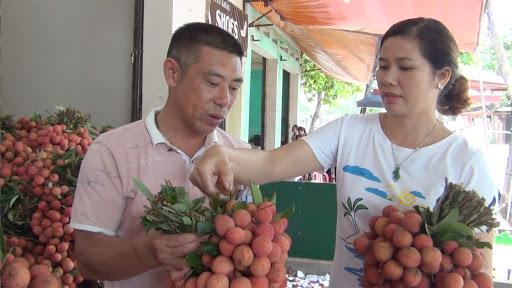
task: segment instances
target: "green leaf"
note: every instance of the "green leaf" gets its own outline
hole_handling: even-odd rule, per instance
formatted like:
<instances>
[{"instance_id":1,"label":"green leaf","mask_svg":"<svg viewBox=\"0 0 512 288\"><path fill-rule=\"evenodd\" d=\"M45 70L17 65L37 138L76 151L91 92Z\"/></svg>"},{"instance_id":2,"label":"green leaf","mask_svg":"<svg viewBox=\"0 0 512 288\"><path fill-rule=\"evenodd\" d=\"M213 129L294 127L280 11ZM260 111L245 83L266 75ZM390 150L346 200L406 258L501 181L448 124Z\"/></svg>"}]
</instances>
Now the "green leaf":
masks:
<instances>
[{"instance_id":1,"label":"green leaf","mask_svg":"<svg viewBox=\"0 0 512 288\"><path fill-rule=\"evenodd\" d=\"M461 241L462 243L463 239L464 236L459 233L454 231L455 232L453 232L448 231L438 236L434 236L434 238L441 240L439 241L444 241L455 240L460 243Z\"/></svg>"},{"instance_id":2,"label":"green leaf","mask_svg":"<svg viewBox=\"0 0 512 288\"><path fill-rule=\"evenodd\" d=\"M155 197L143 182L137 178L133 178L134 186L145 195L149 202L154 201Z\"/></svg>"},{"instance_id":3,"label":"green leaf","mask_svg":"<svg viewBox=\"0 0 512 288\"><path fill-rule=\"evenodd\" d=\"M21 195L16 195L10 200L9 204L9 208L12 208L17 199L21 197Z\"/></svg>"},{"instance_id":4,"label":"green leaf","mask_svg":"<svg viewBox=\"0 0 512 288\"><path fill-rule=\"evenodd\" d=\"M270 198L270 202L272 202L275 206L276 202L276 192L274 192L271 199Z\"/></svg>"},{"instance_id":5,"label":"green leaf","mask_svg":"<svg viewBox=\"0 0 512 288\"><path fill-rule=\"evenodd\" d=\"M185 256L186 263L189 267L193 268L195 271L200 273L201 272L205 270L205 268L202 263L200 254L197 252L192 252Z\"/></svg>"},{"instance_id":6,"label":"green leaf","mask_svg":"<svg viewBox=\"0 0 512 288\"><path fill-rule=\"evenodd\" d=\"M196 210L199 209L202 205L203 207L204 202L206 198L206 197L202 196L204 197L195 198L197 199L192 200L192 206L191 204L192 208L190 209L194 210Z\"/></svg>"},{"instance_id":7,"label":"green leaf","mask_svg":"<svg viewBox=\"0 0 512 288\"><path fill-rule=\"evenodd\" d=\"M214 257L219 255L220 254L219 252L218 245L215 243L211 241L205 241L200 244L200 251L204 253Z\"/></svg>"},{"instance_id":8,"label":"green leaf","mask_svg":"<svg viewBox=\"0 0 512 288\"><path fill-rule=\"evenodd\" d=\"M353 210L352 202L350 197L348 197L347 201L347 205L350 211L354 211Z\"/></svg>"},{"instance_id":9,"label":"green leaf","mask_svg":"<svg viewBox=\"0 0 512 288\"><path fill-rule=\"evenodd\" d=\"M184 225L192 225L192 223L193 223L191 218L187 216L183 216L181 219Z\"/></svg>"},{"instance_id":10,"label":"green leaf","mask_svg":"<svg viewBox=\"0 0 512 288\"><path fill-rule=\"evenodd\" d=\"M10 222L15 222L15 219L17 215L15 210L10 210L7 215Z\"/></svg>"},{"instance_id":11,"label":"green leaf","mask_svg":"<svg viewBox=\"0 0 512 288\"><path fill-rule=\"evenodd\" d=\"M185 202L187 200L188 196L184 188L180 186L174 188L176 194L177 200L179 202Z\"/></svg>"},{"instance_id":12,"label":"green leaf","mask_svg":"<svg viewBox=\"0 0 512 288\"><path fill-rule=\"evenodd\" d=\"M452 224L452 229L458 233L467 237L473 237L473 231L463 223L457 222Z\"/></svg>"},{"instance_id":13,"label":"green leaf","mask_svg":"<svg viewBox=\"0 0 512 288\"><path fill-rule=\"evenodd\" d=\"M433 234L437 234L447 230L450 229L451 225L452 224L456 222L458 220L459 212L457 208L453 208L449 213L443 220L433 227L432 232Z\"/></svg>"},{"instance_id":14,"label":"green leaf","mask_svg":"<svg viewBox=\"0 0 512 288\"><path fill-rule=\"evenodd\" d=\"M262 195L260 188L253 182L252 183L251 181L250 186L253 202L257 205L258 205L263 202Z\"/></svg>"},{"instance_id":15,"label":"green leaf","mask_svg":"<svg viewBox=\"0 0 512 288\"><path fill-rule=\"evenodd\" d=\"M147 231L157 228L159 224L152 221L146 217L143 217L142 220L142 224L146 231Z\"/></svg>"},{"instance_id":16,"label":"green leaf","mask_svg":"<svg viewBox=\"0 0 512 288\"><path fill-rule=\"evenodd\" d=\"M215 211L219 208L221 201L220 203L220 198L218 197L211 197L209 200L209 205L212 210Z\"/></svg>"},{"instance_id":17,"label":"green leaf","mask_svg":"<svg viewBox=\"0 0 512 288\"><path fill-rule=\"evenodd\" d=\"M438 239L443 241L450 240L457 240L467 238L473 238L473 231L468 227L464 224L459 222L446 222L442 225L442 229L438 229L441 223L435 226L432 230L433 238ZM457 237L459 238L452 238Z\"/></svg>"},{"instance_id":18,"label":"green leaf","mask_svg":"<svg viewBox=\"0 0 512 288\"><path fill-rule=\"evenodd\" d=\"M206 219L197 223L197 233L202 235L211 234L215 232L215 226L214 228L213 218L210 218Z\"/></svg>"},{"instance_id":19,"label":"green leaf","mask_svg":"<svg viewBox=\"0 0 512 288\"><path fill-rule=\"evenodd\" d=\"M492 249L492 244L488 242L483 242L476 240L475 241L475 247L476 247L480 249L486 248L491 249Z\"/></svg>"},{"instance_id":20,"label":"green leaf","mask_svg":"<svg viewBox=\"0 0 512 288\"><path fill-rule=\"evenodd\" d=\"M247 207L247 203L243 202L239 201L241 202L237 202L233 205L232 210L235 211L242 209L245 209Z\"/></svg>"},{"instance_id":21,"label":"green leaf","mask_svg":"<svg viewBox=\"0 0 512 288\"><path fill-rule=\"evenodd\" d=\"M357 212L359 210L368 210L368 207L363 204L360 204L356 206L354 212Z\"/></svg>"},{"instance_id":22,"label":"green leaf","mask_svg":"<svg viewBox=\"0 0 512 288\"><path fill-rule=\"evenodd\" d=\"M289 217L295 210L295 208L294 207L290 207L277 214L273 217L273 220L277 220L283 218L289 218Z\"/></svg>"},{"instance_id":23,"label":"green leaf","mask_svg":"<svg viewBox=\"0 0 512 288\"><path fill-rule=\"evenodd\" d=\"M171 204L175 204L177 202L176 195L176 194L173 188L167 185L161 185L161 189L160 194L165 201L166 202Z\"/></svg>"},{"instance_id":24,"label":"green leaf","mask_svg":"<svg viewBox=\"0 0 512 288\"><path fill-rule=\"evenodd\" d=\"M442 219L441 223L445 221L452 222L456 222L458 220L459 216L459 212L458 208L453 208L449 213L444 219Z\"/></svg>"},{"instance_id":25,"label":"green leaf","mask_svg":"<svg viewBox=\"0 0 512 288\"><path fill-rule=\"evenodd\" d=\"M177 211L181 212L185 212L189 211L189 207L187 207L187 205L183 203L177 203L173 205L170 206L173 208Z\"/></svg>"}]
</instances>

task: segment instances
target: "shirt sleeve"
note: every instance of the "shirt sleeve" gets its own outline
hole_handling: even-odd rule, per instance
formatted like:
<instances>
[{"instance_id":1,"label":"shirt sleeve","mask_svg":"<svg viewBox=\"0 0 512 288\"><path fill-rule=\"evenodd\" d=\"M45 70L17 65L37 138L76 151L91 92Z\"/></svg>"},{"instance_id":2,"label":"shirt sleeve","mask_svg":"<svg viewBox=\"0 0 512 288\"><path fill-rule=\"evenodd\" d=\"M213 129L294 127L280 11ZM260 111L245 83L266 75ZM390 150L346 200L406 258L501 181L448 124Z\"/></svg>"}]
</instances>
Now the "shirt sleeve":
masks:
<instances>
[{"instance_id":1,"label":"shirt sleeve","mask_svg":"<svg viewBox=\"0 0 512 288\"><path fill-rule=\"evenodd\" d=\"M112 236L116 235L125 207L125 198L122 192L122 186L119 171L114 156L108 147L107 147L100 142L96 142L91 145L89 150L82 162L79 174L73 205L71 221L71 226L75 229L101 233Z\"/></svg>"},{"instance_id":2,"label":"shirt sleeve","mask_svg":"<svg viewBox=\"0 0 512 288\"><path fill-rule=\"evenodd\" d=\"M332 121L300 139L304 140L309 146L324 169L330 168L336 165L339 143L340 145L340 138L341 130L343 122L343 118L339 118L339 119Z\"/></svg>"}]
</instances>

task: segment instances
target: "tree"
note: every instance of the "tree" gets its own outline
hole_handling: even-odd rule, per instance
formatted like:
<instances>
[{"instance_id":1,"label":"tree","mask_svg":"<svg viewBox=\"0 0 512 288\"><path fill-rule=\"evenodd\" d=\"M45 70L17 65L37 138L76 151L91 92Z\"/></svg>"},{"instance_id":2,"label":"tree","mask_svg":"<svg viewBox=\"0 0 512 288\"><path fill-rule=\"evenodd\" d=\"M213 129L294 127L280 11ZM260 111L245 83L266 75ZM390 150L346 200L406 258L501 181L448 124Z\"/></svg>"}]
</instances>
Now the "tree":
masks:
<instances>
[{"instance_id":1,"label":"tree","mask_svg":"<svg viewBox=\"0 0 512 288\"><path fill-rule=\"evenodd\" d=\"M325 74L304 54L301 59L302 75L303 82L302 85L306 93L311 93L307 100L311 102L316 100L316 106L315 111L312 117L310 127L308 133L313 132L315 125L315 123L319 117L322 105L333 105L338 98L347 98L352 96L357 93L362 91L362 87L359 85L343 81L337 80Z\"/></svg>"},{"instance_id":2,"label":"tree","mask_svg":"<svg viewBox=\"0 0 512 288\"><path fill-rule=\"evenodd\" d=\"M511 49L512 43L503 42L501 37L497 31L495 21L493 15L492 5L492 1L488 0L486 8L486 13L488 20L488 30L490 39L496 55L496 65L497 71L504 79L507 86L509 103L512 96L512 69L510 65L509 56L505 48L504 43L509 47L509 52Z\"/></svg>"},{"instance_id":3,"label":"tree","mask_svg":"<svg viewBox=\"0 0 512 288\"><path fill-rule=\"evenodd\" d=\"M462 51L459 55L458 62L462 64L467 66L474 65L475 63L474 57L472 53Z\"/></svg>"},{"instance_id":4,"label":"tree","mask_svg":"<svg viewBox=\"0 0 512 288\"><path fill-rule=\"evenodd\" d=\"M496 26L493 14L492 0L488 0L486 8L486 13L488 20L488 30L490 39L496 55L496 60L498 71L504 79L507 85L508 95L507 103L511 103L512 93L512 70L504 44L499 34L497 33ZM508 198L512 196L510 195L512 178L512 142L509 145L509 153L507 161L507 165L505 171L505 176L503 188L504 202L507 203ZM511 212L509 211L505 211L505 216ZM506 208L510 210L510 207Z\"/></svg>"}]
</instances>

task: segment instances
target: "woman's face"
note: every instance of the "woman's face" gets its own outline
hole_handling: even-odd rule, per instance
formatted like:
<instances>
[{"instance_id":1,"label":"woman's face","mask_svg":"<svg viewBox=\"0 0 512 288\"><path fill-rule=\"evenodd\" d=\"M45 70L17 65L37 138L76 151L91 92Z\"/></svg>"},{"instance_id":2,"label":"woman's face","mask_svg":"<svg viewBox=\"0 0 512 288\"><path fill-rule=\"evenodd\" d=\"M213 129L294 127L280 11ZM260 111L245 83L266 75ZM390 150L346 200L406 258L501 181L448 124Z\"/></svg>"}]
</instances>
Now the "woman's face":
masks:
<instances>
[{"instance_id":1,"label":"woman's face","mask_svg":"<svg viewBox=\"0 0 512 288\"><path fill-rule=\"evenodd\" d=\"M384 107L389 114L403 116L412 115L416 116L427 115L431 113L435 113L437 98L439 91L438 85L448 83L449 75L446 79L446 69L439 71L434 71L430 63L422 56L418 43L415 39L407 37L395 36L386 39L382 46L380 56L378 60L379 65L376 75L377 84L381 94Z\"/></svg>"}]
</instances>

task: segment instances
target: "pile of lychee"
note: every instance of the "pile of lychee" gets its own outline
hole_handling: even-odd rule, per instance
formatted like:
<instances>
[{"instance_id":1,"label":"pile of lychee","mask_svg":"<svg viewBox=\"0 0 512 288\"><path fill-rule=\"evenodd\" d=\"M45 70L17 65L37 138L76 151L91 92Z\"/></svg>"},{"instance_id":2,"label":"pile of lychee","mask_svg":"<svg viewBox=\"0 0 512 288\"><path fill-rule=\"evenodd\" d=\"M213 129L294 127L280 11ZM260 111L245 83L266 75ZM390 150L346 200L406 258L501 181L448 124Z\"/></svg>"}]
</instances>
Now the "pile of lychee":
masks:
<instances>
[{"instance_id":1,"label":"pile of lychee","mask_svg":"<svg viewBox=\"0 0 512 288\"><path fill-rule=\"evenodd\" d=\"M487 274L481 271L484 265L484 260L481 249L464 247L454 240L444 241L434 241L422 228L424 222L420 214L415 209L402 212L395 206L389 205L383 209L382 215L372 217L369 223L370 231L359 236L353 243L357 252L364 256L364 274L361 280L363 287L429 287L448 288L493 287L492 278Z\"/></svg>"},{"instance_id":2,"label":"pile of lychee","mask_svg":"<svg viewBox=\"0 0 512 288\"><path fill-rule=\"evenodd\" d=\"M185 287L234 288L286 287L286 270L285 263L291 243L291 237L285 233L288 223L288 219L277 214L274 202L264 201L258 204L250 203L241 207L233 199L227 203L226 213L215 215L214 220L215 233L209 239L218 245L218 256L212 256L206 253L201 255L201 261L206 270L198 275L187 279Z\"/></svg>"}]
</instances>

